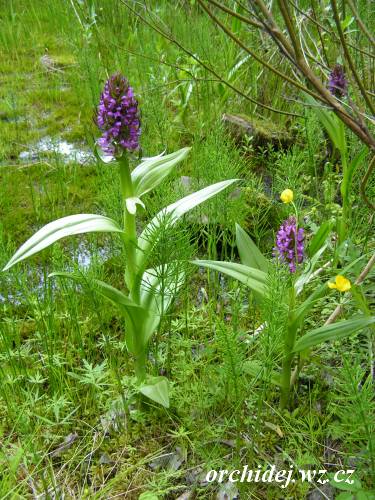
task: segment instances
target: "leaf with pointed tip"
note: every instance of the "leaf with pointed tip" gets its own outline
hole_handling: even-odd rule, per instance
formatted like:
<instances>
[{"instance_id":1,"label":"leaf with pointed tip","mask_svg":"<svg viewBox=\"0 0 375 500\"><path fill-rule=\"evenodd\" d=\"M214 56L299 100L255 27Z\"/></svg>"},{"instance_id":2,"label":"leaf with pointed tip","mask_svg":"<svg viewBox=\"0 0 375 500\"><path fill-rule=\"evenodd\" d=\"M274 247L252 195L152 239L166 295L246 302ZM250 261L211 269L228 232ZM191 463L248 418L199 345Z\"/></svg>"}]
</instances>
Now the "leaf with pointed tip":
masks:
<instances>
[{"instance_id":1,"label":"leaf with pointed tip","mask_svg":"<svg viewBox=\"0 0 375 500\"><path fill-rule=\"evenodd\" d=\"M158 327L162 317L168 310L173 300L184 283L185 274L182 270L172 268L172 263L148 270L142 275L140 303L150 313L145 323L144 333L145 337L144 342L146 346L151 336Z\"/></svg>"},{"instance_id":2,"label":"leaf with pointed tip","mask_svg":"<svg viewBox=\"0 0 375 500\"><path fill-rule=\"evenodd\" d=\"M141 206L142 206L143 209L145 209L145 206L143 202L137 197L129 197L125 199L125 202L127 210L130 214L135 215L136 213L137 208L137 204Z\"/></svg>"},{"instance_id":3,"label":"leaf with pointed tip","mask_svg":"<svg viewBox=\"0 0 375 500\"><path fill-rule=\"evenodd\" d=\"M175 166L180 162L185 159L191 148L186 147L175 152L164 156L163 154L153 157L144 159L141 164L134 169L131 175L133 183L134 194L136 197L140 197L153 189L163 181L172 171Z\"/></svg>"},{"instance_id":4,"label":"leaf with pointed tip","mask_svg":"<svg viewBox=\"0 0 375 500\"><path fill-rule=\"evenodd\" d=\"M313 272L321 256L324 252L327 247L327 244L325 244L311 257L306 266L302 274L296 279L295 286L296 294L299 295L302 291L306 284L310 282L314 275Z\"/></svg>"},{"instance_id":5,"label":"leaf with pointed tip","mask_svg":"<svg viewBox=\"0 0 375 500\"><path fill-rule=\"evenodd\" d=\"M119 308L124 317L128 319L128 331L126 331L126 342L128 349L132 354L136 355L144 349L145 345L143 341L144 340L144 336L143 332L145 327L145 323L149 320L149 311L134 302L122 292L110 285L100 280L94 279L90 281L96 286L96 291L104 297L111 301L115 305ZM54 272L49 275L49 277L58 277L71 279L87 285L87 282L83 275L66 272Z\"/></svg>"},{"instance_id":6,"label":"leaf with pointed tip","mask_svg":"<svg viewBox=\"0 0 375 500\"><path fill-rule=\"evenodd\" d=\"M262 271L267 272L269 264L267 260L256 245L251 238L242 228L239 224L236 224L236 242L242 264L254 268L258 269Z\"/></svg>"},{"instance_id":7,"label":"leaf with pointed tip","mask_svg":"<svg viewBox=\"0 0 375 500\"><path fill-rule=\"evenodd\" d=\"M294 317L292 326L296 329L301 326L307 314L320 298L321 298L329 292L329 288L326 283L324 283L315 289L302 304L299 305L294 312Z\"/></svg>"},{"instance_id":8,"label":"leaf with pointed tip","mask_svg":"<svg viewBox=\"0 0 375 500\"><path fill-rule=\"evenodd\" d=\"M139 388L139 391L144 395L153 401L165 407L165 408L169 408L169 382L167 378L163 377L150 377L146 383Z\"/></svg>"},{"instance_id":9,"label":"leaf with pointed tip","mask_svg":"<svg viewBox=\"0 0 375 500\"><path fill-rule=\"evenodd\" d=\"M162 209L147 225L141 234L138 241L137 260L138 268L142 268L142 262L150 249L155 242L155 238L157 238L157 231L163 223L166 223L168 227L176 223L184 214L225 189L230 185L239 179L232 179L213 184L193 193Z\"/></svg>"},{"instance_id":10,"label":"leaf with pointed tip","mask_svg":"<svg viewBox=\"0 0 375 500\"><path fill-rule=\"evenodd\" d=\"M364 161L368 152L367 146L364 146L356 156L352 160L347 167L346 171L343 178L341 186L341 193L343 197L346 201L349 201L349 196L351 192L351 186L353 177L357 169Z\"/></svg>"},{"instance_id":11,"label":"leaf with pointed tip","mask_svg":"<svg viewBox=\"0 0 375 500\"><path fill-rule=\"evenodd\" d=\"M306 99L311 106L316 115L326 130L332 142L336 148L340 151L341 155L346 155L347 150L345 130L345 127L342 121L331 111L319 104L315 99L308 95L306 95Z\"/></svg>"},{"instance_id":12,"label":"leaf with pointed tip","mask_svg":"<svg viewBox=\"0 0 375 500\"><path fill-rule=\"evenodd\" d=\"M281 384L280 378L280 374L273 370L269 373L269 369L266 369L265 365L259 361L255 360L248 360L243 363L242 368L244 372L250 375L256 379L259 379L267 382L270 381L273 385L280 386Z\"/></svg>"},{"instance_id":13,"label":"leaf with pointed tip","mask_svg":"<svg viewBox=\"0 0 375 500\"><path fill-rule=\"evenodd\" d=\"M322 223L318 230L314 235L311 240L308 247L308 251L310 258L314 256L324 245L328 237L333 226L333 223L330 221L326 221Z\"/></svg>"},{"instance_id":14,"label":"leaf with pointed tip","mask_svg":"<svg viewBox=\"0 0 375 500\"><path fill-rule=\"evenodd\" d=\"M123 232L116 222L107 217L93 214L78 214L61 218L50 223L39 230L20 247L6 265L3 270L7 270L17 263L35 254L51 245L55 242L67 236L93 232Z\"/></svg>"},{"instance_id":15,"label":"leaf with pointed tip","mask_svg":"<svg viewBox=\"0 0 375 500\"><path fill-rule=\"evenodd\" d=\"M329 340L337 340L348 336L374 323L375 321L375 317L368 317L364 316L362 317L358 317L323 326L319 328L312 330L301 337L296 343L293 350L295 352L299 352Z\"/></svg>"},{"instance_id":16,"label":"leaf with pointed tip","mask_svg":"<svg viewBox=\"0 0 375 500\"><path fill-rule=\"evenodd\" d=\"M266 282L267 274L261 270L249 267L242 264L228 262L204 260L196 260L191 262L196 265L212 269L223 273L239 281L247 286L260 298L264 298L266 291Z\"/></svg>"}]
</instances>

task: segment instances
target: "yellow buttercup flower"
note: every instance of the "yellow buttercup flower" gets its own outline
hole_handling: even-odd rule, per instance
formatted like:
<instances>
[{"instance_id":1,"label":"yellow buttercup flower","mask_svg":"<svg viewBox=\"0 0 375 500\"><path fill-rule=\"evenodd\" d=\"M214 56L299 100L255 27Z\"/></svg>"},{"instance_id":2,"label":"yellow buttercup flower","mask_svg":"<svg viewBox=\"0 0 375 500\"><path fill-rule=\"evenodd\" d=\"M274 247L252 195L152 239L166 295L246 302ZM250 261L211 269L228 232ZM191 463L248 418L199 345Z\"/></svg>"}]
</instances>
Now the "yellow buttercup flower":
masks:
<instances>
[{"instance_id":1,"label":"yellow buttercup flower","mask_svg":"<svg viewBox=\"0 0 375 500\"><path fill-rule=\"evenodd\" d=\"M332 289L336 289L341 292L345 292L351 289L351 283L348 279L341 275L337 275L334 283L330 282L328 282L328 287Z\"/></svg>"},{"instance_id":2,"label":"yellow buttercup flower","mask_svg":"<svg viewBox=\"0 0 375 500\"><path fill-rule=\"evenodd\" d=\"M280 198L282 202L287 204L292 202L294 198L294 194L292 190L290 189L286 189L281 193Z\"/></svg>"}]
</instances>

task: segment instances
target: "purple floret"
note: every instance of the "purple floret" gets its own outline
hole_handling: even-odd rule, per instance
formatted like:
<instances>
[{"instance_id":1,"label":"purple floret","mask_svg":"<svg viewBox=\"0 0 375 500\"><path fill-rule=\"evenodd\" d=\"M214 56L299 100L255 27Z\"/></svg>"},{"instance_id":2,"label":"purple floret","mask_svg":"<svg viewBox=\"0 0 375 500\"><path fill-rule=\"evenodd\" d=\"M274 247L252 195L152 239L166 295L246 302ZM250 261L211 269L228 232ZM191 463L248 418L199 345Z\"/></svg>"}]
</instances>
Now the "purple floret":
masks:
<instances>
[{"instance_id":1,"label":"purple floret","mask_svg":"<svg viewBox=\"0 0 375 500\"><path fill-rule=\"evenodd\" d=\"M345 97L347 94L348 83L346 79L343 67L338 63L333 69L330 74L328 86L330 92L333 95L340 98Z\"/></svg>"},{"instance_id":2,"label":"purple floret","mask_svg":"<svg viewBox=\"0 0 375 500\"><path fill-rule=\"evenodd\" d=\"M134 96L133 90L126 78L117 72L108 79L102 92L97 112L97 125L103 133L98 142L104 153L116 156L120 156L125 151L133 151L139 149L139 137L141 132L138 106L138 102Z\"/></svg>"},{"instance_id":3,"label":"purple floret","mask_svg":"<svg viewBox=\"0 0 375 500\"><path fill-rule=\"evenodd\" d=\"M304 232L303 228L297 228L295 217L291 216L282 224L277 234L276 241L276 246L274 249L274 255L278 257L282 261L280 262L288 263L290 272L295 273L297 264L298 264L303 262L304 254Z\"/></svg>"}]
</instances>

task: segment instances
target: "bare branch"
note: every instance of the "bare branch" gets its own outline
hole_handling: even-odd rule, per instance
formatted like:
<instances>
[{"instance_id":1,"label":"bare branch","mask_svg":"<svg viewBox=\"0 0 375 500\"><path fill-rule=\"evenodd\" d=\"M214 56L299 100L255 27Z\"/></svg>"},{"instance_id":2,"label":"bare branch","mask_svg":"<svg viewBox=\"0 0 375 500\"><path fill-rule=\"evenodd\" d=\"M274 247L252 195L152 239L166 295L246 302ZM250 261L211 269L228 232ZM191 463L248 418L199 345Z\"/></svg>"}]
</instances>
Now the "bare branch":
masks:
<instances>
[{"instance_id":1,"label":"bare branch","mask_svg":"<svg viewBox=\"0 0 375 500\"><path fill-rule=\"evenodd\" d=\"M247 100L260 107L275 113L288 116L301 117L302 115L277 109L260 102L253 98L236 87L217 73L213 68L209 66L195 54L185 47L177 40L174 37L172 33L167 33L147 20L147 19L129 5L125 0L120 1L135 15L145 23L149 27L175 45L197 62L209 72L221 83L225 85L239 95Z\"/></svg>"},{"instance_id":2,"label":"bare branch","mask_svg":"<svg viewBox=\"0 0 375 500\"><path fill-rule=\"evenodd\" d=\"M362 20L355 6L352 1L353 0L346 0L347 3L352 11L353 14L356 19L358 25L362 31L369 40L374 47L375 45L375 39Z\"/></svg>"},{"instance_id":3,"label":"bare branch","mask_svg":"<svg viewBox=\"0 0 375 500\"><path fill-rule=\"evenodd\" d=\"M338 12L336 0L330 0L332 8L333 14L340 39L343 50L347 61L354 78L367 105L373 114L375 114L375 109L370 99L367 94L362 82L357 72L352 59L346 43L345 37L343 32Z\"/></svg>"},{"instance_id":4,"label":"bare branch","mask_svg":"<svg viewBox=\"0 0 375 500\"><path fill-rule=\"evenodd\" d=\"M366 188L367 184L375 165L375 155L374 155L371 160L369 164L368 168L361 182L360 187L361 195L367 205L371 210L375 211L375 206L368 198L366 192Z\"/></svg>"}]
</instances>

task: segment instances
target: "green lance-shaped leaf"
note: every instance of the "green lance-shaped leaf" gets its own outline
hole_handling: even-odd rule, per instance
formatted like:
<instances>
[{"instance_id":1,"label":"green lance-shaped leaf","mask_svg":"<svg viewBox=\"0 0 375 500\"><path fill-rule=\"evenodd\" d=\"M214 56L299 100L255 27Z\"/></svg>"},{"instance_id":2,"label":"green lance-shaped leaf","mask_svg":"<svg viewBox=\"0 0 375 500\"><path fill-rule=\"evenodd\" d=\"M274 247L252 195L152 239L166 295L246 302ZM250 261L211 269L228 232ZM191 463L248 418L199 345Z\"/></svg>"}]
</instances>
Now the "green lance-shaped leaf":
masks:
<instances>
[{"instance_id":1,"label":"green lance-shaped leaf","mask_svg":"<svg viewBox=\"0 0 375 500\"><path fill-rule=\"evenodd\" d=\"M184 283L185 277L185 273L177 268L177 263L171 263L154 269L148 269L143 275L141 283L141 289L140 300L141 304L149 313L148 317L145 321L144 336L145 334L144 343L146 346L151 336L158 327L162 317L168 310L173 300Z\"/></svg>"},{"instance_id":2,"label":"green lance-shaped leaf","mask_svg":"<svg viewBox=\"0 0 375 500\"><path fill-rule=\"evenodd\" d=\"M218 261L200 260L190 261L196 265L212 269L223 273L239 281L249 287L259 298L263 298L266 292L266 282L267 274L261 270L249 267L242 264Z\"/></svg>"},{"instance_id":3,"label":"green lance-shaped leaf","mask_svg":"<svg viewBox=\"0 0 375 500\"><path fill-rule=\"evenodd\" d=\"M143 342L144 336L143 332L145 327L145 323L149 320L149 312L141 305L136 304L128 297L125 294L114 287L100 280L94 279L89 282L94 284L98 293L116 305L124 317L128 319L128 326L131 330L126 332L126 341L128 349L132 354L136 355L143 350L145 344ZM71 279L86 285L88 284L84 276L75 273L63 272L54 272L49 275L49 277L58 277Z\"/></svg>"},{"instance_id":4,"label":"green lance-shaped leaf","mask_svg":"<svg viewBox=\"0 0 375 500\"><path fill-rule=\"evenodd\" d=\"M344 199L348 201L351 189L352 180L355 173L357 169L364 161L368 152L368 149L365 145L361 150L352 160L347 167L346 171L343 178L341 186L341 192Z\"/></svg>"},{"instance_id":5,"label":"green lance-shaped leaf","mask_svg":"<svg viewBox=\"0 0 375 500\"><path fill-rule=\"evenodd\" d=\"M93 214L78 214L61 218L50 223L45 226L38 231L21 246L5 266L3 271L7 270L17 263L33 255L46 248L55 242L67 236L92 232L122 232L122 230L115 221L107 217Z\"/></svg>"},{"instance_id":6,"label":"green lance-shaped leaf","mask_svg":"<svg viewBox=\"0 0 375 500\"><path fill-rule=\"evenodd\" d=\"M239 224L236 224L236 242L242 264L254 268L258 269L262 271L267 272L269 263L257 246L246 232L242 228Z\"/></svg>"},{"instance_id":7,"label":"green lance-shaped leaf","mask_svg":"<svg viewBox=\"0 0 375 500\"><path fill-rule=\"evenodd\" d=\"M333 225L333 221L326 221L322 223L318 230L314 235L311 240L308 247L308 253L311 258L322 248L326 241L331 231Z\"/></svg>"},{"instance_id":8,"label":"green lance-shaped leaf","mask_svg":"<svg viewBox=\"0 0 375 500\"><path fill-rule=\"evenodd\" d=\"M134 196L139 198L159 185L172 171L175 166L180 162L185 159L191 149L187 147L165 156L163 154L153 157L144 159L141 164L134 169L131 175L132 181L133 182Z\"/></svg>"},{"instance_id":9,"label":"green lance-shaped leaf","mask_svg":"<svg viewBox=\"0 0 375 500\"><path fill-rule=\"evenodd\" d=\"M321 105L315 101L315 99L308 95L306 95L306 100L312 107L316 115L326 130L335 147L340 151L341 155L345 156L347 151L346 139L345 132L345 126L337 116L331 111L325 108Z\"/></svg>"},{"instance_id":10,"label":"green lance-shaped leaf","mask_svg":"<svg viewBox=\"0 0 375 500\"><path fill-rule=\"evenodd\" d=\"M242 366L242 370L246 373L250 375L255 379L259 379L267 382L270 381L273 385L280 386L281 384L280 378L280 374L273 370L269 373L269 369L265 367L265 365L258 361L254 360L246 360Z\"/></svg>"},{"instance_id":11,"label":"green lance-shaped leaf","mask_svg":"<svg viewBox=\"0 0 375 500\"><path fill-rule=\"evenodd\" d=\"M348 336L374 323L375 321L375 317L368 317L364 316L362 317L358 317L323 326L319 328L310 331L300 338L296 343L294 347L294 352L299 352L317 345L323 342L331 340L337 340Z\"/></svg>"},{"instance_id":12,"label":"green lance-shaped leaf","mask_svg":"<svg viewBox=\"0 0 375 500\"><path fill-rule=\"evenodd\" d=\"M315 304L318 300L328 293L330 289L329 288L326 283L325 283L320 286L316 288L314 292L310 294L308 298L304 302L298 306L294 312L293 318L293 323L291 326L295 328L295 329L300 328L307 314Z\"/></svg>"},{"instance_id":13,"label":"green lance-shaped leaf","mask_svg":"<svg viewBox=\"0 0 375 500\"><path fill-rule=\"evenodd\" d=\"M306 264L306 266L303 272L295 282L295 289L298 296L301 293L306 284L310 282L314 275L314 270L321 256L324 252L328 244L324 244L310 259Z\"/></svg>"},{"instance_id":14,"label":"green lance-shaped leaf","mask_svg":"<svg viewBox=\"0 0 375 500\"><path fill-rule=\"evenodd\" d=\"M157 238L157 231L164 222L169 226L171 226L175 223L185 214L189 211L220 192L239 179L231 179L213 184L187 196L168 206L161 210L147 225L141 234L138 241L137 262L138 268L142 268L142 262Z\"/></svg>"},{"instance_id":15,"label":"green lance-shaped leaf","mask_svg":"<svg viewBox=\"0 0 375 500\"><path fill-rule=\"evenodd\" d=\"M150 377L145 384L140 387L139 390L141 393L156 403L160 404L166 408L169 408L169 381L164 377Z\"/></svg>"}]
</instances>

